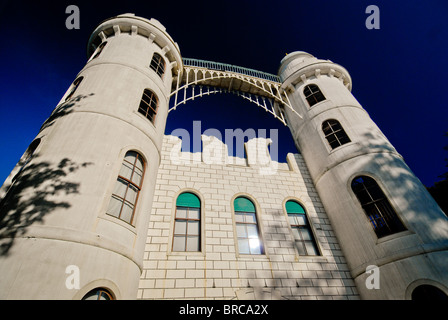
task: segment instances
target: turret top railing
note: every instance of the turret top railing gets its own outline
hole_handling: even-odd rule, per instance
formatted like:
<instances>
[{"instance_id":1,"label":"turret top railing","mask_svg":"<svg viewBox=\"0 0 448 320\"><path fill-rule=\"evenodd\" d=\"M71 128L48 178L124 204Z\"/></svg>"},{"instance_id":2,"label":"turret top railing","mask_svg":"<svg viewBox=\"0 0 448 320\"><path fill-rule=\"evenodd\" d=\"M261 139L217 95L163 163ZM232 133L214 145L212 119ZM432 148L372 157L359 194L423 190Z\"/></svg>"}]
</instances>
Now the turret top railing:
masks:
<instances>
[{"instance_id":1,"label":"turret top railing","mask_svg":"<svg viewBox=\"0 0 448 320\"><path fill-rule=\"evenodd\" d=\"M184 66L188 66L197 67L215 70L220 71L225 71L243 74L248 76L255 77L270 81L279 83L280 81L279 77L275 75L260 71L252 69L242 67L229 64L196 59L190 58L182 58L183 60Z\"/></svg>"}]
</instances>

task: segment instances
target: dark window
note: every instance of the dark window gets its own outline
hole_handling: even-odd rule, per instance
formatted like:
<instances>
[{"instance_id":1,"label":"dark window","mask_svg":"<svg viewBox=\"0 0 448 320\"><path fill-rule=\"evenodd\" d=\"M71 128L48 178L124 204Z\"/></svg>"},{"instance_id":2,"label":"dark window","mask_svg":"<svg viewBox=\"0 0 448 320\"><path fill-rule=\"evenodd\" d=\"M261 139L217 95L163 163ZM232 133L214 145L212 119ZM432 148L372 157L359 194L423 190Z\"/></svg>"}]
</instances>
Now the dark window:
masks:
<instances>
[{"instance_id":1,"label":"dark window","mask_svg":"<svg viewBox=\"0 0 448 320\"><path fill-rule=\"evenodd\" d=\"M138 111L151 121L153 123L154 123L156 114L157 113L158 101L156 95L151 91L147 89L145 89L142 96L139 107Z\"/></svg>"},{"instance_id":2,"label":"dark window","mask_svg":"<svg viewBox=\"0 0 448 320\"><path fill-rule=\"evenodd\" d=\"M107 211L107 214L114 216L132 225L132 223L139 194L141 189L145 166L144 161L141 155L134 151L127 152L123 161Z\"/></svg>"},{"instance_id":3,"label":"dark window","mask_svg":"<svg viewBox=\"0 0 448 320\"><path fill-rule=\"evenodd\" d=\"M406 230L389 201L374 179L366 176L359 176L352 180L351 186L361 205L370 221L377 236L379 238L402 231Z\"/></svg>"},{"instance_id":4,"label":"dark window","mask_svg":"<svg viewBox=\"0 0 448 320\"><path fill-rule=\"evenodd\" d=\"M69 92L64 100L67 101L73 96L75 92L78 88L80 84L83 79L83 77L76 78L72 85Z\"/></svg>"},{"instance_id":5,"label":"dark window","mask_svg":"<svg viewBox=\"0 0 448 320\"><path fill-rule=\"evenodd\" d=\"M322 92L320 90L318 86L314 84L310 84L305 87L303 92L304 92L305 97L311 107L317 103L326 99Z\"/></svg>"},{"instance_id":6,"label":"dark window","mask_svg":"<svg viewBox=\"0 0 448 320\"><path fill-rule=\"evenodd\" d=\"M413 290L411 297L412 300L423 301L435 301L444 300L444 301L448 300L448 296L441 290L438 288L434 286L428 285L421 285L419 286Z\"/></svg>"},{"instance_id":7,"label":"dark window","mask_svg":"<svg viewBox=\"0 0 448 320\"><path fill-rule=\"evenodd\" d=\"M151 59L150 67L162 78L163 75L165 70L165 62L162 56L157 53L154 53L152 60Z\"/></svg>"},{"instance_id":8,"label":"dark window","mask_svg":"<svg viewBox=\"0 0 448 320\"><path fill-rule=\"evenodd\" d=\"M200 201L198 197L192 193L186 192L178 196L176 203L176 209L174 230L173 243L173 251L200 251L201 217Z\"/></svg>"},{"instance_id":9,"label":"dark window","mask_svg":"<svg viewBox=\"0 0 448 320\"><path fill-rule=\"evenodd\" d=\"M324 121L322 125L322 129L326 138L332 149L337 148L337 147L350 142L351 141L344 130L341 125L337 120L332 119L330 120Z\"/></svg>"},{"instance_id":10,"label":"dark window","mask_svg":"<svg viewBox=\"0 0 448 320\"><path fill-rule=\"evenodd\" d=\"M83 300L114 300L113 296L112 295L108 290L101 288L96 288L87 293L82 299Z\"/></svg>"},{"instance_id":11,"label":"dark window","mask_svg":"<svg viewBox=\"0 0 448 320\"><path fill-rule=\"evenodd\" d=\"M90 59L92 60L98 57L101 53L105 46L106 46L107 42L102 42L99 46L95 51L93 57Z\"/></svg>"},{"instance_id":12,"label":"dark window","mask_svg":"<svg viewBox=\"0 0 448 320\"><path fill-rule=\"evenodd\" d=\"M252 202L248 199L243 197L239 197L234 200L234 204L236 228L238 243L238 247L239 253L244 254L263 254L263 248L259 232L255 207Z\"/></svg>"},{"instance_id":13,"label":"dark window","mask_svg":"<svg viewBox=\"0 0 448 320\"><path fill-rule=\"evenodd\" d=\"M301 205L294 201L290 201L292 200L286 202L285 206L297 248L300 255L319 255L319 251L312 231L308 221L306 213L304 209Z\"/></svg>"}]
</instances>

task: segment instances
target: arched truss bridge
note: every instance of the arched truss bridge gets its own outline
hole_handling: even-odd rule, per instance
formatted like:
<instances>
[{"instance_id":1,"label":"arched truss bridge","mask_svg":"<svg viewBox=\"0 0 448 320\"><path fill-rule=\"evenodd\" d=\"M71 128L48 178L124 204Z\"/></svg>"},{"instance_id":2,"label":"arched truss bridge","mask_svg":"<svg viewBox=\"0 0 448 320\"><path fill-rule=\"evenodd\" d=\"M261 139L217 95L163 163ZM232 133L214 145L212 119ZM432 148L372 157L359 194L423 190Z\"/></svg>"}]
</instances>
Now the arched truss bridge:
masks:
<instances>
[{"instance_id":1,"label":"arched truss bridge","mask_svg":"<svg viewBox=\"0 0 448 320\"><path fill-rule=\"evenodd\" d=\"M183 58L184 67L183 72L179 73L170 96L173 105L168 112L175 110L178 106L196 98L218 93L233 93L259 106L286 125L284 114L284 108L288 108L301 118L301 117L292 107L286 92L281 88L281 84L278 76L255 70L236 66L228 64L195 59L187 58Z\"/></svg>"}]
</instances>

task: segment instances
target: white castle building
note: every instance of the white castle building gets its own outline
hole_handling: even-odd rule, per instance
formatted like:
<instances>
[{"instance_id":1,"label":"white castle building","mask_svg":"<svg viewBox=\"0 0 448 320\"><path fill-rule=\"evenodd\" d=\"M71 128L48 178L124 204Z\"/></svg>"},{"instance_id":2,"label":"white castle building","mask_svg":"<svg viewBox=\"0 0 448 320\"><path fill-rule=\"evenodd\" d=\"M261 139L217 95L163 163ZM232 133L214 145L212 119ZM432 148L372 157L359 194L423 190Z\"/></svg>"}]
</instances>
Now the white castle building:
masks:
<instances>
[{"instance_id":1,"label":"white castle building","mask_svg":"<svg viewBox=\"0 0 448 320\"><path fill-rule=\"evenodd\" d=\"M159 21L125 14L104 21L93 31L88 44L88 61L3 185L0 196L0 299L446 299L448 294L448 219L423 186L352 94L350 75L342 66L301 51L290 53L281 61L278 76L225 64L182 58L180 49ZM215 92L233 92L264 109L289 127L299 152L279 162L271 159L268 147L270 140L258 137L245 142L245 159L228 156L227 146L214 137L203 136L203 153L181 152L181 138L164 135L168 113L187 101Z\"/></svg>"}]
</instances>

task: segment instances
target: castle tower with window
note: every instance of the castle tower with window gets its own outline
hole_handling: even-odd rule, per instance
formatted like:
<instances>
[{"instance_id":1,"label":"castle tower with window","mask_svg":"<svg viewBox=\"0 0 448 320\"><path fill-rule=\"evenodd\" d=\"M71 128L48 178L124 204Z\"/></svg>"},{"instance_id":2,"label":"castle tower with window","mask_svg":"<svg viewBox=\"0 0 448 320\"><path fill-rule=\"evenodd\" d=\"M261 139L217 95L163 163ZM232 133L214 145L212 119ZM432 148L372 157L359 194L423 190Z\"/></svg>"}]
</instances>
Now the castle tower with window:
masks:
<instances>
[{"instance_id":1,"label":"castle tower with window","mask_svg":"<svg viewBox=\"0 0 448 320\"><path fill-rule=\"evenodd\" d=\"M386 138L351 93L351 77L344 68L327 60L320 60L305 52L293 52L282 59L278 77L258 71L220 63L182 58L178 46L158 21L125 14L104 21L94 31L87 46L89 59L1 188L0 217L0 299L410 299L447 297L448 277L444 271L448 258L448 220ZM164 134L168 113L194 98L220 92L233 92L264 109L289 126L300 153L288 155L284 162L272 160L269 154L270 139L253 137L245 143L246 159L228 156L226 144L213 137L202 136L203 150L200 154L181 151L182 139Z\"/></svg>"}]
</instances>

